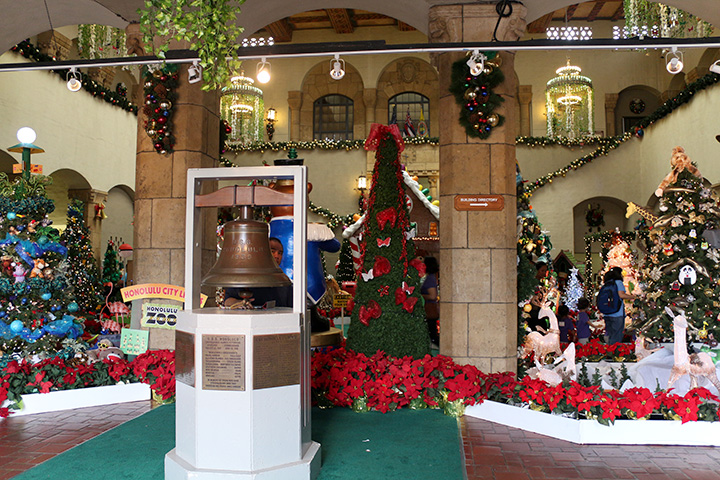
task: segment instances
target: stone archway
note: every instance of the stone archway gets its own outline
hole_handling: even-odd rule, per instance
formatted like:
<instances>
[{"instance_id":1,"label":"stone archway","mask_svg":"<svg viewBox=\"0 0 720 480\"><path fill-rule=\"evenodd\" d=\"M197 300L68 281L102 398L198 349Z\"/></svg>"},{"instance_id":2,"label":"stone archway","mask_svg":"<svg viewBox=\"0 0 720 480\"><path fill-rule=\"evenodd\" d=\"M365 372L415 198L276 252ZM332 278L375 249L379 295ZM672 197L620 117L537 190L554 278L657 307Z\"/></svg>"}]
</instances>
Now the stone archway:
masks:
<instances>
[{"instance_id":1,"label":"stone archway","mask_svg":"<svg viewBox=\"0 0 720 480\"><path fill-rule=\"evenodd\" d=\"M364 97L364 86L362 78L358 71L349 62L345 64L345 76L340 80L334 80L329 76L328 62L321 62L308 71L303 82L300 94L301 101L299 107L290 105L293 110L291 130L293 140L304 139L313 139L313 105L316 100L326 95L337 94L352 98L354 111L353 116L353 139L364 139L366 135L366 128L365 121L366 111ZM300 137L296 138L294 132L298 132Z\"/></svg>"}]
</instances>

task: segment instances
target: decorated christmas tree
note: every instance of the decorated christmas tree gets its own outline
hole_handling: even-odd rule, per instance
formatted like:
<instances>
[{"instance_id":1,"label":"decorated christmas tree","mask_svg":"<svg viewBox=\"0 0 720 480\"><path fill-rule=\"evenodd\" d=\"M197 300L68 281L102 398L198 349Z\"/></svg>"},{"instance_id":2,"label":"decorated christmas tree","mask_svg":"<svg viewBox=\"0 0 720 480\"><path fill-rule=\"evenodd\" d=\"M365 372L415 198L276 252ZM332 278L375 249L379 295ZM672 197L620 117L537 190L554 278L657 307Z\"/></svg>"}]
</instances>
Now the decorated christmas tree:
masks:
<instances>
[{"instance_id":1,"label":"decorated christmas tree","mask_svg":"<svg viewBox=\"0 0 720 480\"><path fill-rule=\"evenodd\" d=\"M671 161L672 169L655 193L660 199L661 217L655 220L650 233L650 251L641 270L643 280L646 285L636 305L643 310L637 316L634 324L645 336L658 339L673 337L673 319L665 311L666 306L676 313L684 310L688 324L687 333L693 338L704 340L711 334L716 339L720 338L720 263L720 253L715 242L720 212L717 199L710 189L703 186L703 178L696 166L685 154L681 147L675 147Z\"/></svg>"},{"instance_id":2,"label":"decorated christmas tree","mask_svg":"<svg viewBox=\"0 0 720 480\"><path fill-rule=\"evenodd\" d=\"M119 285L122 275L122 265L120 261L116 245L112 240L108 240L107 248L103 259L102 278L103 285L106 286L105 296L109 295L107 302L121 301L121 295Z\"/></svg>"},{"instance_id":3,"label":"decorated christmas tree","mask_svg":"<svg viewBox=\"0 0 720 480\"><path fill-rule=\"evenodd\" d=\"M365 145L367 150L377 150L361 245L361 274L358 279L351 324L349 328L347 347L370 356L380 350L393 357L411 356L418 358L430 353L430 342L420 290L420 280L424 272L424 264L419 258L415 258L414 247L409 235L409 221L399 156L404 147L397 125L387 126L374 124Z\"/></svg>"},{"instance_id":4,"label":"decorated christmas tree","mask_svg":"<svg viewBox=\"0 0 720 480\"><path fill-rule=\"evenodd\" d=\"M336 277L338 282L355 280L355 273L351 251L350 240L348 239L343 239L339 255L336 273Z\"/></svg>"},{"instance_id":5,"label":"decorated christmas tree","mask_svg":"<svg viewBox=\"0 0 720 480\"><path fill-rule=\"evenodd\" d=\"M0 350L8 354L14 353L24 357L36 355L42 357L55 355L64 351L69 355L74 354L74 342L83 332L82 320L75 317L78 307L70 295L71 280L66 275L66 261L67 249L61 244L59 232L51 226L47 215L54 210L54 202L45 195L45 188L52 179L40 175L31 177L29 171L12 182L4 173L0 173L0 295Z\"/></svg>"},{"instance_id":6,"label":"decorated christmas tree","mask_svg":"<svg viewBox=\"0 0 720 480\"><path fill-rule=\"evenodd\" d=\"M89 235L89 228L85 225L84 216L84 203L79 200L74 200L68 205L67 216L67 226L62 234L61 239L68 249L68 257L67 276L73 279L72 286L72 292L81 312L94 315L104 301L101 287L99 269L94 257Z\"/></svg>"},{"instance_id":7,"label":"decorated christmas tree","mask_svg":"<svg viewBox=\"0 0 720 480\"><path fill-rule=\"evenodd\" d=\"M622 268L623 280L626 291L638 296L641 292L639 285L639 274L637 266L636 254L632 250L627 242L622 238L618 228L612 235L612 242L606 256L606 261L604 266L599 273L600 278L603 278L604 274L612 268L617 267Z\"/></svg>"},{"instance_id":8,"label":"decorated christmas tree","mask_svg":"<svg viewBox=\"0 0 720 480\"><path fill-rule=\"evenodd\" d=\"M584 296L583 286L578 276L578 269L573 266L570 270L570 276L566 285L564 294L562 299L564 304L571 310L576 311L577 309L577 301Z\"/></svg>"}]
</instances>

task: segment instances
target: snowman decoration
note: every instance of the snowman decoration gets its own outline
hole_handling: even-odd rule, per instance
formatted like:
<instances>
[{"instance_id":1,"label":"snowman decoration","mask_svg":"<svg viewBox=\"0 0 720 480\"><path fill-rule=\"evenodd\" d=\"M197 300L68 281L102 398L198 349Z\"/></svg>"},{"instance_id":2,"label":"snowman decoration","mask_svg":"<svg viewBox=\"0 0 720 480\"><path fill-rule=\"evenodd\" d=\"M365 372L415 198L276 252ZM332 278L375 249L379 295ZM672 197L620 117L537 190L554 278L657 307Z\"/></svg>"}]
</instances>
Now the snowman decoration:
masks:
<instances>
[{"instance_id":1,"label":"snowman decoration","mask_svg":"<svg viewBox=\"0 0 720 480\"><path fill-rule=\"evenodd\" d=\"M697 280L697 275L696 271L692 266L688 265L684 265L680 270L678 280L683 285L694 285Z\"/></svg>"}]
</instances>

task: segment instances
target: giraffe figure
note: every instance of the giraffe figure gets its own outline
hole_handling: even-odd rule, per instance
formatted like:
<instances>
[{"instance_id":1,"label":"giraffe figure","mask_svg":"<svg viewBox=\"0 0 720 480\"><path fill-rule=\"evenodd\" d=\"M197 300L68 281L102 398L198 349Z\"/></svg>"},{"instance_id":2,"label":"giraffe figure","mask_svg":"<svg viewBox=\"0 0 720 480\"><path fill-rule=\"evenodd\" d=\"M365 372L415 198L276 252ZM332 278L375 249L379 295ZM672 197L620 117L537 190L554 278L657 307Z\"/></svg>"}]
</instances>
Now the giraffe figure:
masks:
<instances>
[{"instance_id":1,"label":"giraffe figure","mask_svg":"<svg viewBox=\"0 0 720 480\"><path fill-rule=\"evenodd\" d=\"M666 306L665 311L673 319L674 331L674 364L671 370L667 388L669 389L679 378L686 374L690 376L690 389L698 388L698 376L704 376L720 391L720 382L717 377L715 364L707 353L703 352L689 355L687 352L686 337L686 331L688 327L688 322L682 310L679 315L675 316L671 309Z\"/></svg>"}]
</instances>

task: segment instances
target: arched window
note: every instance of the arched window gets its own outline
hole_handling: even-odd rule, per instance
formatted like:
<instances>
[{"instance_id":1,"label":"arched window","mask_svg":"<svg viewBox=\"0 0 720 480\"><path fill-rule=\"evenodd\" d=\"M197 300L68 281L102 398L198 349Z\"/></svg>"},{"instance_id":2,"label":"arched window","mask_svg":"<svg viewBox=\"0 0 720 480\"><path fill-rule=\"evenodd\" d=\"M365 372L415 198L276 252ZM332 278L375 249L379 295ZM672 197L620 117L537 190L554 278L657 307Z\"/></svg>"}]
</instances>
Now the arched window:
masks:
<instances>
[{"instance_id":1,"label":"arched window","mask_svg":"<svg viewBox=\"0 0 720 480\"><path fill-rule=\"evenodd\" d=\"M313 111L313 138L319 140L323 139L346 140L353 140L353 100L344 95L327 95L315 100Z\"/></svg>"},{"instance_id":2,"label":"arched window","mask_svg":"<svg viewBox=\"0 0 720 480\"><path fill-rule=\"evenodd\" d=\"M404 92L390 98L388 102L388 123L392 122L392 118L395 113L398 126L404 134L407 130L404 128L409 114L415 134L420 136L429 135L430 131L429 124L429 99L423 95L413 92ZM421 120L425 123L421 125Z\"/></svg>"}]
</instances>

